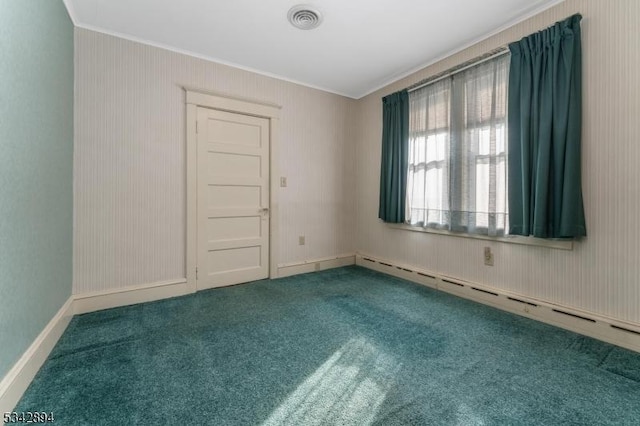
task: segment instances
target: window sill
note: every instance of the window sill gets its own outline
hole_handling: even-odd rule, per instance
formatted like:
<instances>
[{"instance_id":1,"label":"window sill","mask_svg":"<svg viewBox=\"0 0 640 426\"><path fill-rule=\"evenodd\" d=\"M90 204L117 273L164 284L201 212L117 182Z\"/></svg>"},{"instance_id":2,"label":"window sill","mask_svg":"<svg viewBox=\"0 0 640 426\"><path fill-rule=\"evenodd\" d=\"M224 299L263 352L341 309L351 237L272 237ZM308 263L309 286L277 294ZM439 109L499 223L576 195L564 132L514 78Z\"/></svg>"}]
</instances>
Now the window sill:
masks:
<instances>
[{"instance_id":1,"label":"window sill","mask_svg":"<svg viewBox=\"0 0 640 426\"><path fill-rule=\"evenodd\" d=\"M447 231L413 226L405 224L385 224L392 228L414 232L419 232L442 235L463 238L468 238L484 240L514 244L545 247L549 248L565 250L573 250L573 240L553 239L545 239L532 237L516 236L493 237L481 235L458 233Z\"/></svg>"}]
</instances>

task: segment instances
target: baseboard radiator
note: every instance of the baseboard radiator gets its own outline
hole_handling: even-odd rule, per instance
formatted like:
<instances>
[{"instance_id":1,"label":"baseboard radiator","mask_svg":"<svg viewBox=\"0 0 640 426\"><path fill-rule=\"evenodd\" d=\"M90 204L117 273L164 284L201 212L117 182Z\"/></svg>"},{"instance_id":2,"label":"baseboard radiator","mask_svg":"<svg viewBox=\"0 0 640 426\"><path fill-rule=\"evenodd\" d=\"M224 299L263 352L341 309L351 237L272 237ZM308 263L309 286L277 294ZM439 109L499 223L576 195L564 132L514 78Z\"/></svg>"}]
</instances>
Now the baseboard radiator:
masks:
<instances>
[{"instance_id":1,"label":"baseboard radiator","mask_svg":"<svg viewBox=\"0 0 640 426\"><path fill-rule=\"evenodd\" d=\"M355 254L353 253L304 261L278 265L277 274L277 278L282 278L295 275L314 272L341 267L355 264Z\"/></svg>"},{"instance_id":2,"label":"baseboard radiator","mask_svg":"<svg viewBox=\"0 0 640 426\"><path fill-rule=\"evenodd\" d=\"M435 289L491 306L516 314L556 326L626 348L640 353L640 325L628 323L563 306L511 293L484 285L466 281L432 272L363 254L356 254L356 264L363 267L410 281Z\"/></svg>"}]
</instances>

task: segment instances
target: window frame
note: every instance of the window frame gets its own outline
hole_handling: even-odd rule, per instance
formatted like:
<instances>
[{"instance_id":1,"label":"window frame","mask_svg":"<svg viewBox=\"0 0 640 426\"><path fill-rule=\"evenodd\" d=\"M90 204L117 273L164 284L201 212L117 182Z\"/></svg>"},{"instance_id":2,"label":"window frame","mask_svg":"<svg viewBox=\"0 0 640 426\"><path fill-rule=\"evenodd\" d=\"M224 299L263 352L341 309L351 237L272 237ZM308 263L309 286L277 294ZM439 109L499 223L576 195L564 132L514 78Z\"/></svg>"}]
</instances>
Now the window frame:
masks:
<instances>
[{"instance_id":1,"label":"window frame","mask_svg":"<svg viewBox=\"0 0 640 426\"><path fill-rule=\"evenodd\" d=\"M413 232L417 232L447 236L475 239L495 242L544 247L571 251L573 249L575 240L570 238L564 239L548 239L532 237L526 237L517 235L493 236L454 232L446 230L414 226L406 223L402 224L384 223L389 227L394 229Z\"/></svg>"},{"instance_id":2,"label":"window frame","mask_svg":"<svg viewBox=\"0 0 640 426\"><path fill-rule=\"evenodd\" d=\"M508 85L508 57L498 59L498 55L493 55L414 88L425 92L416 98L416 110L412 110L415 101L409 101L409 158L407 172L407 206L404 224L417 228L421 227L463 234L503 237L508 235L508 219L507 122L508 98L506 89ZM414 185L410 185L423 170L425 175L433 168L446 170L448 184L436 191L424 188L416 193ZM448 145L445 149L446 155L442 160L429 160L428 148L414 152L417 140L423 139L423 143L443 133L448 135ZM494 170L502 164L502 175L498 178L502 185L488 183L489 192L485 193L476 190L481 179L477 179L482 158ZM501 153L480 154L481 134L487 127L491 132L501 128ZM492 212L478 210L477 196L489 196L492 190L500 192L500 196L491 200L502 200L501 207ZM491 115L469 115L469 108L490 95ZM446 201L439 209L432 206L429 200L433 198ZM453 155L451 150L465 150L467 158ZM436 127L430 128L431 113L436 113ZM438 111L446 117L446 122L437 123ZM440 216L429 222L431 212L440 211ZM499 73L506 68L507 74L497 81ZM468 217L462 220L454 218L466 212ZM489 62L496 62L488 68L479 69ZM491 86L486 86L487 75L492 80ZM413 211L420 212L414 222ZM423 161L414 161L421 156L425 156ZM411 128L414 116L416 128ZM414 195L420 201L414 204ZM478 67L478 72L468 72ZM417 220L423 215L424 222ZM459 141L454 145L453 140ZM469 185L474 185L472 190Z\"/></svg>"},{"instance_id":3,"label":"window frame","mask_svg":"<svg viewBox=\"0 0 640 426\"><path fill-rule=\"evenodd\" d=\"M565 250L572 250L575 239L569 238L549 239L506 234L494 236L464 232L457 232L439 228L412 225L406 221L402 223L386 223L390 228L406 231L473 239L512 244L534 246ZM508 52L497 53L466 65L446 71L441 76L437 76L425 84L431 84L478 65ZM408 130L412 137L424 137L425 141L430 136L435 136L441 132L450 130L450 125L433 129L418 130L414 132ZM407 174L412 167L415 173L418 165L428 171L430 163L438 163L450 161L446 158L438 161L421 162L416 165L410 163ZM499 154L493 155L489 154L476 156L476 163L479 156L489 160L493 157L502 158L506 166L507 156L506 149ZM472 129L480 129L494 124L492 120L488 119L474 122ZM509 105L505 105L505 115L502 121L506 133L508 129L506 111ZM419 85L416 89L425 85ZM508 197L508 192L504 196Z\"/></svg>"}]
</instances>

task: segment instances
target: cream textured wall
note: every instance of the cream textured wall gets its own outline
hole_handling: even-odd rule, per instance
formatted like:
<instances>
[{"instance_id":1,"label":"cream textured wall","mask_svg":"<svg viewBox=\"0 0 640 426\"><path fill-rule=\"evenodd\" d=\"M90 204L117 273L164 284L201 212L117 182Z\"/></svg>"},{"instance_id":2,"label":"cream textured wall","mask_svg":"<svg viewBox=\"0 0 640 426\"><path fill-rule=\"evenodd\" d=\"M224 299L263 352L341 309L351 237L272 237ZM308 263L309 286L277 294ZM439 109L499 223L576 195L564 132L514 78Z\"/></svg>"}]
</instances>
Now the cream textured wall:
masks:
<instances>
[{"instance_id":1,"label":"cream textured wall","mask_svg":"<svg viewBox=\"0 0 640 426\"><path fill-rule=\"evenodd\" d=\"M360 252L487 285L640 325L640 228L638 224L640 208L640 80L640 3L636 0L568 0L563 3L448 58L361 99L358 108L357 163L357 247ZM583 14L583 183L588 237L569 251L435 235L392 229L377 220L381 125L381 97L498 47L544 28L577 12ZM495 253L495 267L483 266L482 247L490 245Z\"/></svg>"},{"instance_id":2,"label":"cream textured wall","mask_svg":"<svg viewBox=\"0 0 640 426\"><path fill-rule=\"evenodd\" d=\"M279 159L280 176L288 177L288 187L280 190L280 233L279 264L355 252L355 180L354 121L356 101L346 98L184 55L83 29L76 29L76 124L74 163L74 293L106 290L185 277L185 102L183 86L281 105ZM298 235L306 235L306 245L298 246Z\"/></svg>"},{"instance_id":3,"label":"cream textured wall","mask_svg":"<svg viewBox=\"0 0 640 426\"><path fill-rule=\"evenodd\" d=\"M569 0L459 53L357 101L83 29L76 29L76 142L74 162L75 183L74 293L83 293L184 277L185 195L185 134L183 85L282 105L279 174L288 177L289 187L279 192L281 205L279 263L287 263L351 252L356 249L365 253L625 321L640 324L640 287L637 280L640 270L640 228L635 225L640 207L640 100L640 86L637 74L640 64L640 1ZM582 13L584 90L583 187L589 236L570 251L409 232L388 228L377 220L382 96L543 28L576 12ZM489 244L495 253L495 267L483 266L482 248ZM297 235L306 235L307 245L297 246Z\"/></svg>"}]
</instances>

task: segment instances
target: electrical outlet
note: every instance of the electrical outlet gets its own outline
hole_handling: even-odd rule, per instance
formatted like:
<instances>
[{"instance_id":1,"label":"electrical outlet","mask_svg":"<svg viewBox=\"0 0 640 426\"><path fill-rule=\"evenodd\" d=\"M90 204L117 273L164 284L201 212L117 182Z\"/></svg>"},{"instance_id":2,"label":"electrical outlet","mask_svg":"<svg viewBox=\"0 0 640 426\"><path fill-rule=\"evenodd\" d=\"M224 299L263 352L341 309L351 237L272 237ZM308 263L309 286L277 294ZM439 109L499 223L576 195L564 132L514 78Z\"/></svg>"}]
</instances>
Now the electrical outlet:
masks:
<instances>
[{"instance_id":1,"label":"electrical outlet","mask_svg":"<svg viewBox=\"0 0 640 426\"><path fill-rule=\"evenodd\" d=\"M305 245L305 236L299 236L299 245Z\"/></svg>"},{"instance_id":2,"label":"electrical outlet","mask_svg":"<svg viewBox=\"0 0 640 426\"><path fill-rule=\"evenodd\" d=\"M280 186L283 187L287 187L287 178L285 177L281 177L280 180Z\"/></svg>"},{"instance_id":3,"label":"electrical outlet","mask_svg":"<svg viewBox=\"0 0 640 426\"><path fill-rule=\"evenodd\" d=\"M490 247L484 247L484 264L488 266L493 266L494 264L494 257Z\"/></svg>"},{"instance_id":4,"label":"electrical outlet","mask_svg":"<svg viewBox=\"0 0 640 426\"><path fill-rule=\"evenodd\" d=\"M315 264L315 271L319 271L320 269L320 264L321 263L317 262Z\"/></svg>"}]
</instances>

